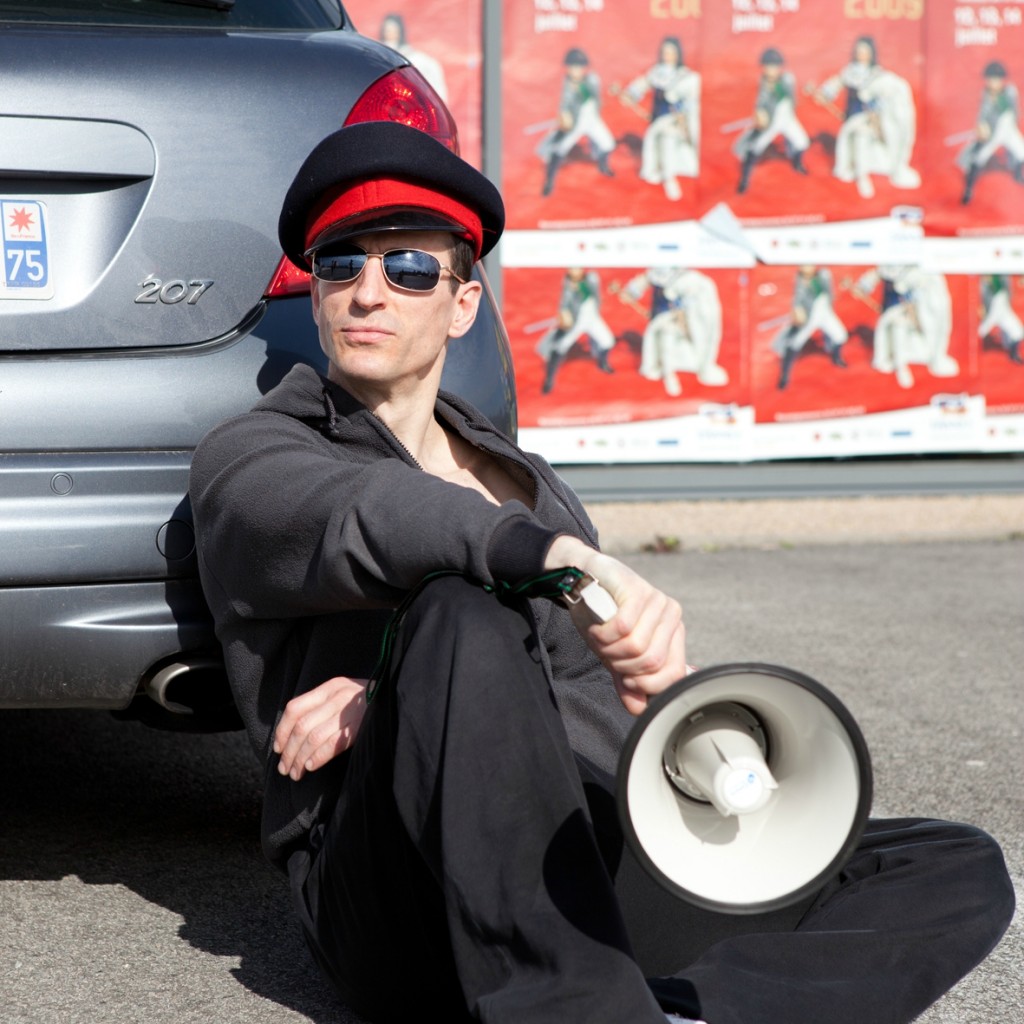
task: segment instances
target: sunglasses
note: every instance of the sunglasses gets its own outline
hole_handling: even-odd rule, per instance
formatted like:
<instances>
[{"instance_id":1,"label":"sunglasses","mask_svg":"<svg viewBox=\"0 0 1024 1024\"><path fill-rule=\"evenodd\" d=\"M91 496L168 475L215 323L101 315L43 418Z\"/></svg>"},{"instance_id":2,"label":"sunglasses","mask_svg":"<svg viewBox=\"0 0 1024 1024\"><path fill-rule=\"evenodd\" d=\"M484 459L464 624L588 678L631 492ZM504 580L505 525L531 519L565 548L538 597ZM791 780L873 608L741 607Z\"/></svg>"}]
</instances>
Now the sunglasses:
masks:
<instances>
[{"instance_id":1,"label":"sunglasses","mask_svg":"<svg viewBox=\"0 0 1024 1024\"><path fill-rule=\"evenodd\" d=\"M326 282L348 282L357 279L370 258L380 258L385 279L393 286L399 289L416 292L429 292L436 288L443 272L447 272L460 283L467 283L447 266L443 266L436 257L425 251L409 248L392 249L382 253L368 253L357 246L347 243L324 246L310 254L313 277Z\"/></svg>"}]
</instances>

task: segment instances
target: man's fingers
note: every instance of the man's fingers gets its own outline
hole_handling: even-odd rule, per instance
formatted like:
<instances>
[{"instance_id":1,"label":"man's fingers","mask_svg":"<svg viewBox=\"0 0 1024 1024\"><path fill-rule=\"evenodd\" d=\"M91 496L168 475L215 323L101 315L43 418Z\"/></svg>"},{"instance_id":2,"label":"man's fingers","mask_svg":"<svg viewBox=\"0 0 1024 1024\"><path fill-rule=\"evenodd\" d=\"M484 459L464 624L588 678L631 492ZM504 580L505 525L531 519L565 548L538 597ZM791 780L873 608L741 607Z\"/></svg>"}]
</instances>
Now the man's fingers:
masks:
<instances>
[{"instance_id":1,"label":"man's fingers","mask_svg":"<svg viewBox=\"0 0 1024 1024\"><path fill-rule=\"evenodd\" d=\"M625 676L650 676L669 666L670 659L677 651L678 643L685 635L682 623L682 611L678 602L657 590L651 589L636 606L624 604L617 616L602 626L594 626L590 635L594 642L592 646L609 668ZM684 657L675 668L681 668L685 662Z\"/></svg>"},{"instance_id":2,"label":"man's fingers","mask_svg":"<svg viewBox=\"0 0 1024 1024\"><path fill-rule=\"evenodd\" d=\"M288 702L275 731L274 748L275 752L281 753L297 723L307 714L324 704L332 696L332 688L330 684L336 680L330 680L325 683L297 696Z\"/></svg>"},{"instance_id":3,"label":"man's fingers","mask_svg":"<svg viewBox=\"0 0 1024 1024\"><path fill-rule=\"evenodd\" d=\"M615 618L608 623L603 638L603 654L614 661L625 663L633 661L639 663L650 657L650 666L655 668L667 644L667 636L682 623L682 611L678 602L659 591L650 588L650 593L644 594L642 600L624 604Z\"/></svg>"},{"instance_id":4,"label":"man's fingers","mask_svg":"<svg viewBox=\"0 0 1024 1024\"><path fill-rule=\"evenodd\" d=\"M571 608L573 623L612 675L617 691L625 706L634 714L639 714L646 705L647 695L659 693L686 674L685 635L680 604L650 584L623 563L588 547L578 540L562 534L550 546L545 561L546 570L571 565L591 573L610 594L616 605L616 612L607 622L599 623L581 601Z\"/></svg>"},{"instance_id":5,"label":"man's fingers","mask_svg":"<svg viewBox=\"0 0 1024 1024\"><path fill-rule=\"evenodd\" d=\"M608 660L609 666L622 675L630 679L642 680L655 677L664 672L675 672L680 670L685 663L685 655L679 652L684 648L680 641L684 638L681 623L662 620L658 625L643 651L637 656L614 657Z\"/></svg>"},{"instance_id":6,"label":"man's fingers","mask_svg":"<svg viewBox=\"0 0 1024 1024\"><path fill-rule=\"evenodd\" d=\"M672 685L687 674L685 647L685 633L681 622L672 627L666 622L653 640L649 654L643 658L624 661L608 666L612 671L623 703L631 710L641 696L655 695ZM624 693L633 694L634 700L630 701L625 698Z\"/></svg>"},{"instance_id":7,"label":"man's fingers","mask_svg":"<svg viewBox=\"0 0 1024 1024\"><path fill-rule=\"evenodd\" d=\"M306 762L317 748L328 742L337 731L338 712L329 704L319 704L296 719L285 740L280 756L278 769L283 774L288 774L297 779L301 774Z\"/></svg>"},{"instance_id":8,"label":"man's fingers","mask_svg":"<svg viewBox=\"0 0 1024 1024\"><path fill-rule=\"evenodd\" d=\"M602 624L591 623L585 633L589 644L617 679L617 687L625 705L635 713L646 703L639 695L658 693L685 675L685 632L682 622L682 608L677 602L627 570L614 575L609 588L618 605L618 611L612 619Z\"/></svg>"},{"instance_id":9,"label":"man's fingers","mask_svg":"<svg viewBox=\"0 0 1024 1024\"><path fill-rule=\"evenodd\" d=\"M274 750L279 754L278 771L298 781L305 772L317 769L347 748L354 740L365 711L365 680L336 677L289 701L275 731Z\"/></svg>"},{"instance_id":10,"label":"man's fingers","mask_svg":"<svg viewBox=\"0 0 1024 1024\"><path fill-rule=\"evenodd\" d=\"M303 773L310 771L314 771L322 767L345 750L350 747L355 735L355 729L347 726L332 732L328 739L304 758L299 766Z\"/></svg>"},{"instance_id":11,"label":"man's fingers","mask_svg":"<svg viewBox=\"0 0 1024 1024\"><path fill-rule=\"evenodd\" d=\"M685 659L685 649L684 636L681 627L671 637L667 654L662 667L654 673L631 675L625 675L616 671L612 672L616 690L624 706L632 715L639 715L646 709L649 698L662 692L689 674Z\"/></svg>"},{"instance_id":12,"label":"man's fingers","mask_svg":"<svg viewBox=\"0 0 1024 1024\"><path fill-rule=\"evenodd\" d=\"M626 710L634 716L638 716L646 710L648 699L647 694L631 689L629 684L621 677L613 673L613 678L616 691Z\"/></svg>"},{"instance_id":13,"label":"man's fingers","mask_svg":"<svg viewBox=\"0 0 1024 1024\"><path fill-rule=\"evenodd\" d=\"M684 677L687 673L685 650L685 636L681 627L669 637L668 646L663 663L658 669L652 672L636 673L625 677L633 687L650 695L658 694Z\"/></svg>"}]
</instances>

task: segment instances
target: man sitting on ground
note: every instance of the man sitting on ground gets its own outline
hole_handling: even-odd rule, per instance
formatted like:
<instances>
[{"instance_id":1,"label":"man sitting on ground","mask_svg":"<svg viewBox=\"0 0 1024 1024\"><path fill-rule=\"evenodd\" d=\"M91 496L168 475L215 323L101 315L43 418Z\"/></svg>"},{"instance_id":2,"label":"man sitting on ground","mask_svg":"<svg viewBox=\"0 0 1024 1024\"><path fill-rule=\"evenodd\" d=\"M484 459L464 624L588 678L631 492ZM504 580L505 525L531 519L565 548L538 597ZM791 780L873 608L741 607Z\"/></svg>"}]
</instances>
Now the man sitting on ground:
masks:
<instances>
[{"instance_id":1,"label":"man sitting on ground","mask_svg":"<svg viewBox=\"0 0 1024 1024\"><path fill-rule=\"evenodd\" d=\"M215 428L196 451L191 484L202 575L239 707L266 774L263 842L270 859L288 872L307 942L324 973L350 1006L374 1020L404 1021L424 1012L445 1020L616 1024L664 1021L666 1010L718 1024L893 1024L910 1021L989 953L1009 922L1013 894L998 846L972 827L916 819L872 822L844 871L809 901L775 913L733 918L693 908L653 885L624 845L612 794L617 755L635 714L686 671L680 606L598 547L593 528L576 497L541 458L523 452L467 403L438 390L446 349L464 340L482 295L471 265L496 243L505 220L500 196L487 179L427 135L394 123L346 126L314 148L286 196L279 231L285 253L312 271L312 312L329 365L326 377L299 365L249 413ZM547 577L570 567L592 573L612 595L619 611L604 624L544 593ZM365 694L382 639L387 641L372 701ZM385 632L389 612L401 606L396 626Z\"/></svg>"}]
</instances>

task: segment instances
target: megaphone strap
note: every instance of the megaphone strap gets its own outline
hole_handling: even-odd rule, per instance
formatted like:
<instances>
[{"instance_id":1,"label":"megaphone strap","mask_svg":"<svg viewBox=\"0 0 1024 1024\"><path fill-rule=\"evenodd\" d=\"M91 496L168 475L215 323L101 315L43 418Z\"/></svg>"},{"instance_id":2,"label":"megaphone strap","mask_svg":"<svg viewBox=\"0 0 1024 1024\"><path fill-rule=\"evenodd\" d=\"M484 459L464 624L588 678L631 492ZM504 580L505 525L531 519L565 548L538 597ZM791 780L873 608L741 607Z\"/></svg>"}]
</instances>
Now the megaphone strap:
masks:
<instances>
[{"instance_id":1,"label":"megaphone strap","mask_svg":"<svg viewBox=\"0 0 1024 1024\"><path fill-rule=\"evenodd\" d=\"M367 705L371 702L387 675L396 634L409 606L428 583L445 576L460 576L487 592L503 597L563 599L574 604L571 595L581 587L593 582L593 577L574 567L566 567L544 573L513 584L499 580L492 584L485 584L458 570L440 570L426 575L409 591L392 614L385 629L377 661L368 681L366 692Z\"/></svg>"}]
</instances>

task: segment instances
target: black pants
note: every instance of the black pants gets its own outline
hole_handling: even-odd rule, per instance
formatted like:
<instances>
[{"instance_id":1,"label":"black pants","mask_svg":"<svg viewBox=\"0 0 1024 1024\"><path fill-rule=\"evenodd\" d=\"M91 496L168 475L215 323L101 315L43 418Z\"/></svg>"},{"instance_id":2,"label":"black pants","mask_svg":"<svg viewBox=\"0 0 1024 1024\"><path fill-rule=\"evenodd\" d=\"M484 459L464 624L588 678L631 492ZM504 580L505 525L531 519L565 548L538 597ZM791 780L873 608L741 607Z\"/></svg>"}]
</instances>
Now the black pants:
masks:
<instances>
[{"instance_id":1,"label":"black pants","mask_svg":"<svg viewBox=\"0 0 1024 1024\"><path fill-rule=\"evenodd\" d=\"M310 850L294 856L289 866L307 941L323 971L349 1005L374 1021L403 1020L427 1010L451 1021L478 1019L496 1024L664 1022L658 1005L716 1024L885 1024L910 1021L990 952L1009 923L1014 898L1001 853L990 837L968 826L921 820L873 821L843 874L805 905L761 917L737 917L698 910L669 896L646 877L617 837L608 793L588 783L574 759L543 668L529 610L491 597L457 577L432 582L412 604L394 648L391 677L369 708L331 819L314 829Z\"/></svg>"}]
</instances>

